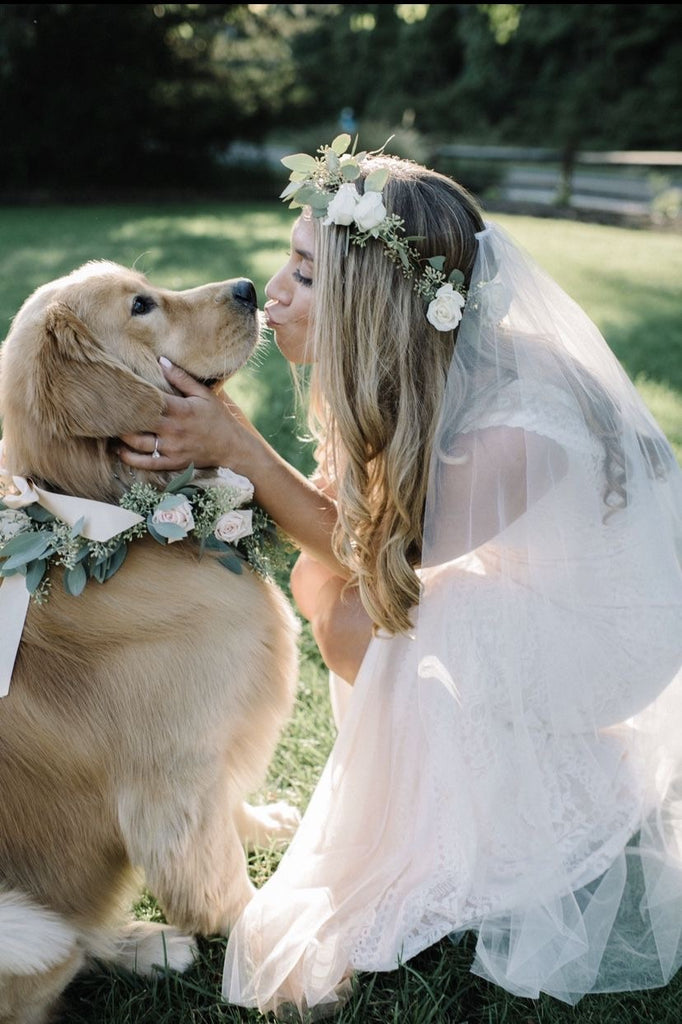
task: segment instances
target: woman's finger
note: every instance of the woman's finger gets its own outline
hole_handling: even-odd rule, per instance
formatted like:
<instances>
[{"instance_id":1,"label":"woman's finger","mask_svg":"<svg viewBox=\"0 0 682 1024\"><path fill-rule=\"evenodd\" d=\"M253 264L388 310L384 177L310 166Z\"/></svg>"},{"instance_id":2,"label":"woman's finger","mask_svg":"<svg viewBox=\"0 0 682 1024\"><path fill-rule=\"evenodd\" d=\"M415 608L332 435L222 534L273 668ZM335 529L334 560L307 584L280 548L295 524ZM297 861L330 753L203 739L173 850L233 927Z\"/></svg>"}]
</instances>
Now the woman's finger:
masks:
<instances>
[{"instance_id":1,"label":"woman's finger","mask_svg":"<svg viewBox=\"0 0 682 1024\"><path fill-rule=\"evenodd\" d=\"M211 390L203 385L183 369L173 363L164 356L159 358L159 363L166 379L176 390L186 397L206 397L212 394Z\"/></svg>"}]
</instances>

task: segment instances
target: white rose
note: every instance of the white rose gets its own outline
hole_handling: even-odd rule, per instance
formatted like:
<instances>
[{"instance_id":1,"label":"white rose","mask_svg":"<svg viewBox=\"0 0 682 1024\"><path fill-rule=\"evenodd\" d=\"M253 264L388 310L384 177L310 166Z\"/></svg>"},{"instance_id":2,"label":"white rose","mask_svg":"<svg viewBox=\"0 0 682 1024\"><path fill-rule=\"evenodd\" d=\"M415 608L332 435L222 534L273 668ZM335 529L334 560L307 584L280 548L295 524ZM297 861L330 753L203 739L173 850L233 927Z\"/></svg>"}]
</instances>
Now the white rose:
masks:
<instances>
[{"instance_id":1,"label":"white rose","mask_svg":"<svg viewBox=\"0 0 682 1024\"><path fill-rule=\"evenodd\" d=\"M383 203L382 193L375 191L367 191L359 200L355 209L354 219L356 224L361 231L368 231L378 226L386 219L387 211Z\"/></svg>"},{"instance_id":2,"label":"white rose","mask_svg":"<svg viewBox=\"0 0 682 1024\"><path fill-rule=\"evenodd\" d=\"M232 488L238 492L240 497L240 504L246 503L252 500L254 492L254 487L249 479L241 475L235 473L227 467L219 467L217 471L216 482L218 485L225 486Z\"/></svg>"},{"instance_id":3,"label":"white rose","mask_svg":"<svg viewBox=\"0 0 682 1024\"><path fill-rule=\"evenodd\" d=\"M214 529L214 534L216 538L232 545L242 538L248 536L253 532L252 521L252 510L235 510L222 515L217 522Z\"/></svg>"},{"instance_id":4,"label":"white rose","mask_svg":"<svg viewBox=\"0 0 682 1024\"><path fill-rule=\"evenodd\" d=\"M331 224L342 225L349 225L353 222L355 210L361 198L353 183L344 183L340 188L327 207L327 214L323 221L324 227Z\"/></svg>"},{"instance_id":5,"label":"white rose","mask_svg":"<svg viewBox=\"0 0 682 1024\"><path fill-rule=\"evenodd\" d=\"M19 510L4 510L0 512L0 543L4 544L12 537L31 528L32 524L31 518L25 513Z\"/></svg>"},{"instance_id":6,"label":"white rose","mask_svg":"<svg viewBox=\"0 0 682 1024\"><path fill-rule=\"evenodd\" d=\"M449 331L457 327L462 318L462 313L465 303L465 298L453 288L452 284L446 283L438 289L434 298L429 304L426 315L429 322L439 331Z\"/></svg>"},{"instance_id":7,"label":"white rose","mask_svg":"<svg viewBox=\"0 0 682 1024\"><path fill-rule=\"evenodd\" d=\"M172 524L181 528L185 531L185 535L191 531L194 527L194 522L191 505L186 499L170 507L157 508L152 516L152 522L156 524ZM167 538L169 543L183 538L177 538Z\"/></svg>"}]
</instances>

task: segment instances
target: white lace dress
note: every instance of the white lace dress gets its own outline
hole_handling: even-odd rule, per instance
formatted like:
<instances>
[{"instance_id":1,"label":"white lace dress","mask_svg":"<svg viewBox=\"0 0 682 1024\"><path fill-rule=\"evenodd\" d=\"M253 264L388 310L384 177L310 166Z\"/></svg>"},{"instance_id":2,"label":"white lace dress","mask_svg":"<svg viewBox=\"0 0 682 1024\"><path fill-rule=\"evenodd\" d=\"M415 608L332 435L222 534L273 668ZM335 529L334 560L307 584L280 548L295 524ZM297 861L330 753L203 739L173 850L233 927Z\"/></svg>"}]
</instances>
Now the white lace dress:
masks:
<instances>
[{"instance_id":1,"label":"white lace dress","mask_svg":"<svg viewBox=\"0 0 682 1024\"><path fill-rule=\"evenodd\" d=\"M433 567L421 570L424 589L412 636L373 638L353 689L332 678L332 700L339 719L340 733L298 832L278 869L249 905L228 942L223 994L230 1001L264 1010L309 1009L322 1017L335 1007L353 971L391 970L446 935L472 930L479 936L472 970L522 996L537 996L542 990L571 1003L587 992L663 985L678 966L682 910L680 771L682 747L682 576L678 559L668 547L653 555L646 534L660 528L632 493L627 515L603 516L603 450L588 435L561 391L539 386L533 396L512 382L472 422L460 424L457 450L445 459L445 475L469 473L522 446L525 452L526 508L472 550L448 559L435 535ZM446 549L456 520L442 522ZM571 520L559 528L557 508ZM513 500L501 487L500 503Z\"/></svg>"}]
</instances>

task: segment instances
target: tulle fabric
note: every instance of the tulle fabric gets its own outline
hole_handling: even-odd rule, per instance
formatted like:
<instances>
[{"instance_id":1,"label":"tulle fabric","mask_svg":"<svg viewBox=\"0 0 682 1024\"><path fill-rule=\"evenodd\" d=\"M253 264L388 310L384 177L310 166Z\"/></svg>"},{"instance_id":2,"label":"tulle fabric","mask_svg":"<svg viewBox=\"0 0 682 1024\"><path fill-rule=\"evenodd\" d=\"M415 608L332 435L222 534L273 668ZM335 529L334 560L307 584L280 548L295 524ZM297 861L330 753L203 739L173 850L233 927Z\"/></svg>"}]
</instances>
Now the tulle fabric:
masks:
<instances>
[{"instance_id":1,"label":"tulle fabric","mask_svg":"<svg viewBox=\"0 0 682 1024\"><path fill-rule=\"evenodd\" d=\"M411 635L373 638L353 689L332 678L332 702L339 726L338 738L295 837L277 869L247 907L228 940L222 993L228 1001L291 1018L329 1016L345 998L355 971L392 970L444 936L477 935L472 971L518 995L536 998L542 991L571 1004L587 993L644 989L665 984L682 963L682 474L664 437L596 328L575 303L494 224L479 235L479 253L458 338L434 449L425 519L421 598Z\"/></svg>"}]
</instances>

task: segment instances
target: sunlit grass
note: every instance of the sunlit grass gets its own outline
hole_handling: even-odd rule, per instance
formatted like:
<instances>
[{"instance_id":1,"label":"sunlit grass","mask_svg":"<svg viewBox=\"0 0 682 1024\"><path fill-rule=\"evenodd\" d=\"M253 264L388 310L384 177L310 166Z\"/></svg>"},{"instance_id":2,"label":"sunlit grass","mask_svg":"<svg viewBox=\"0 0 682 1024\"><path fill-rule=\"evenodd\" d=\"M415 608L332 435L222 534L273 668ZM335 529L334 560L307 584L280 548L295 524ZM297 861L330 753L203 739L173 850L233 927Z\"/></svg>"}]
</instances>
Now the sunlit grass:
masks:
<instances>
[{"instance_id":1,"label":"sunlit grass","mask_svg":"<svg viewBox=\"0 0 682 1024\"><path fill-rule=\"evenodd\" d=\"M156 283L176 290L236 276L251 277L262 301L265 283L280 265L288 248L292 215L278 204L196 203L165 206L50 207L0 210L0 338L4 335L14 312L36 286L91 259L109 259L141 269ZM506 215L495 218L551 273L598 324L682 458L682 237L672 234ZM645 994L588 997L573 1008L546 997L536 1001L515 998L469 973L473 945L470 938L457 947L445 940L395 971L359 978L354 997L337 1019L337 1024L637 1024L679 1024L682 981ZM200 957L195 967L182 977L161 973L152 982L99 970L71 987L61 1021L68 1024L231 1024L260 1021L259 1014L223 1004L219 998L225 940L202 939ZM305 808L335 738L325 674L307 626L301 637L301 675L295 711L278 747L266 784L256 799L288 799ZM230 392L280 452L306 472L311 466L310 449L301 439L289 369L271 341L229 385ZM272 850L250 855L250 871L259 886L276 867L282 853ZM143 917L159 917L154 900L146 893L137 908Z\"/></svg>"}]
</instances>

